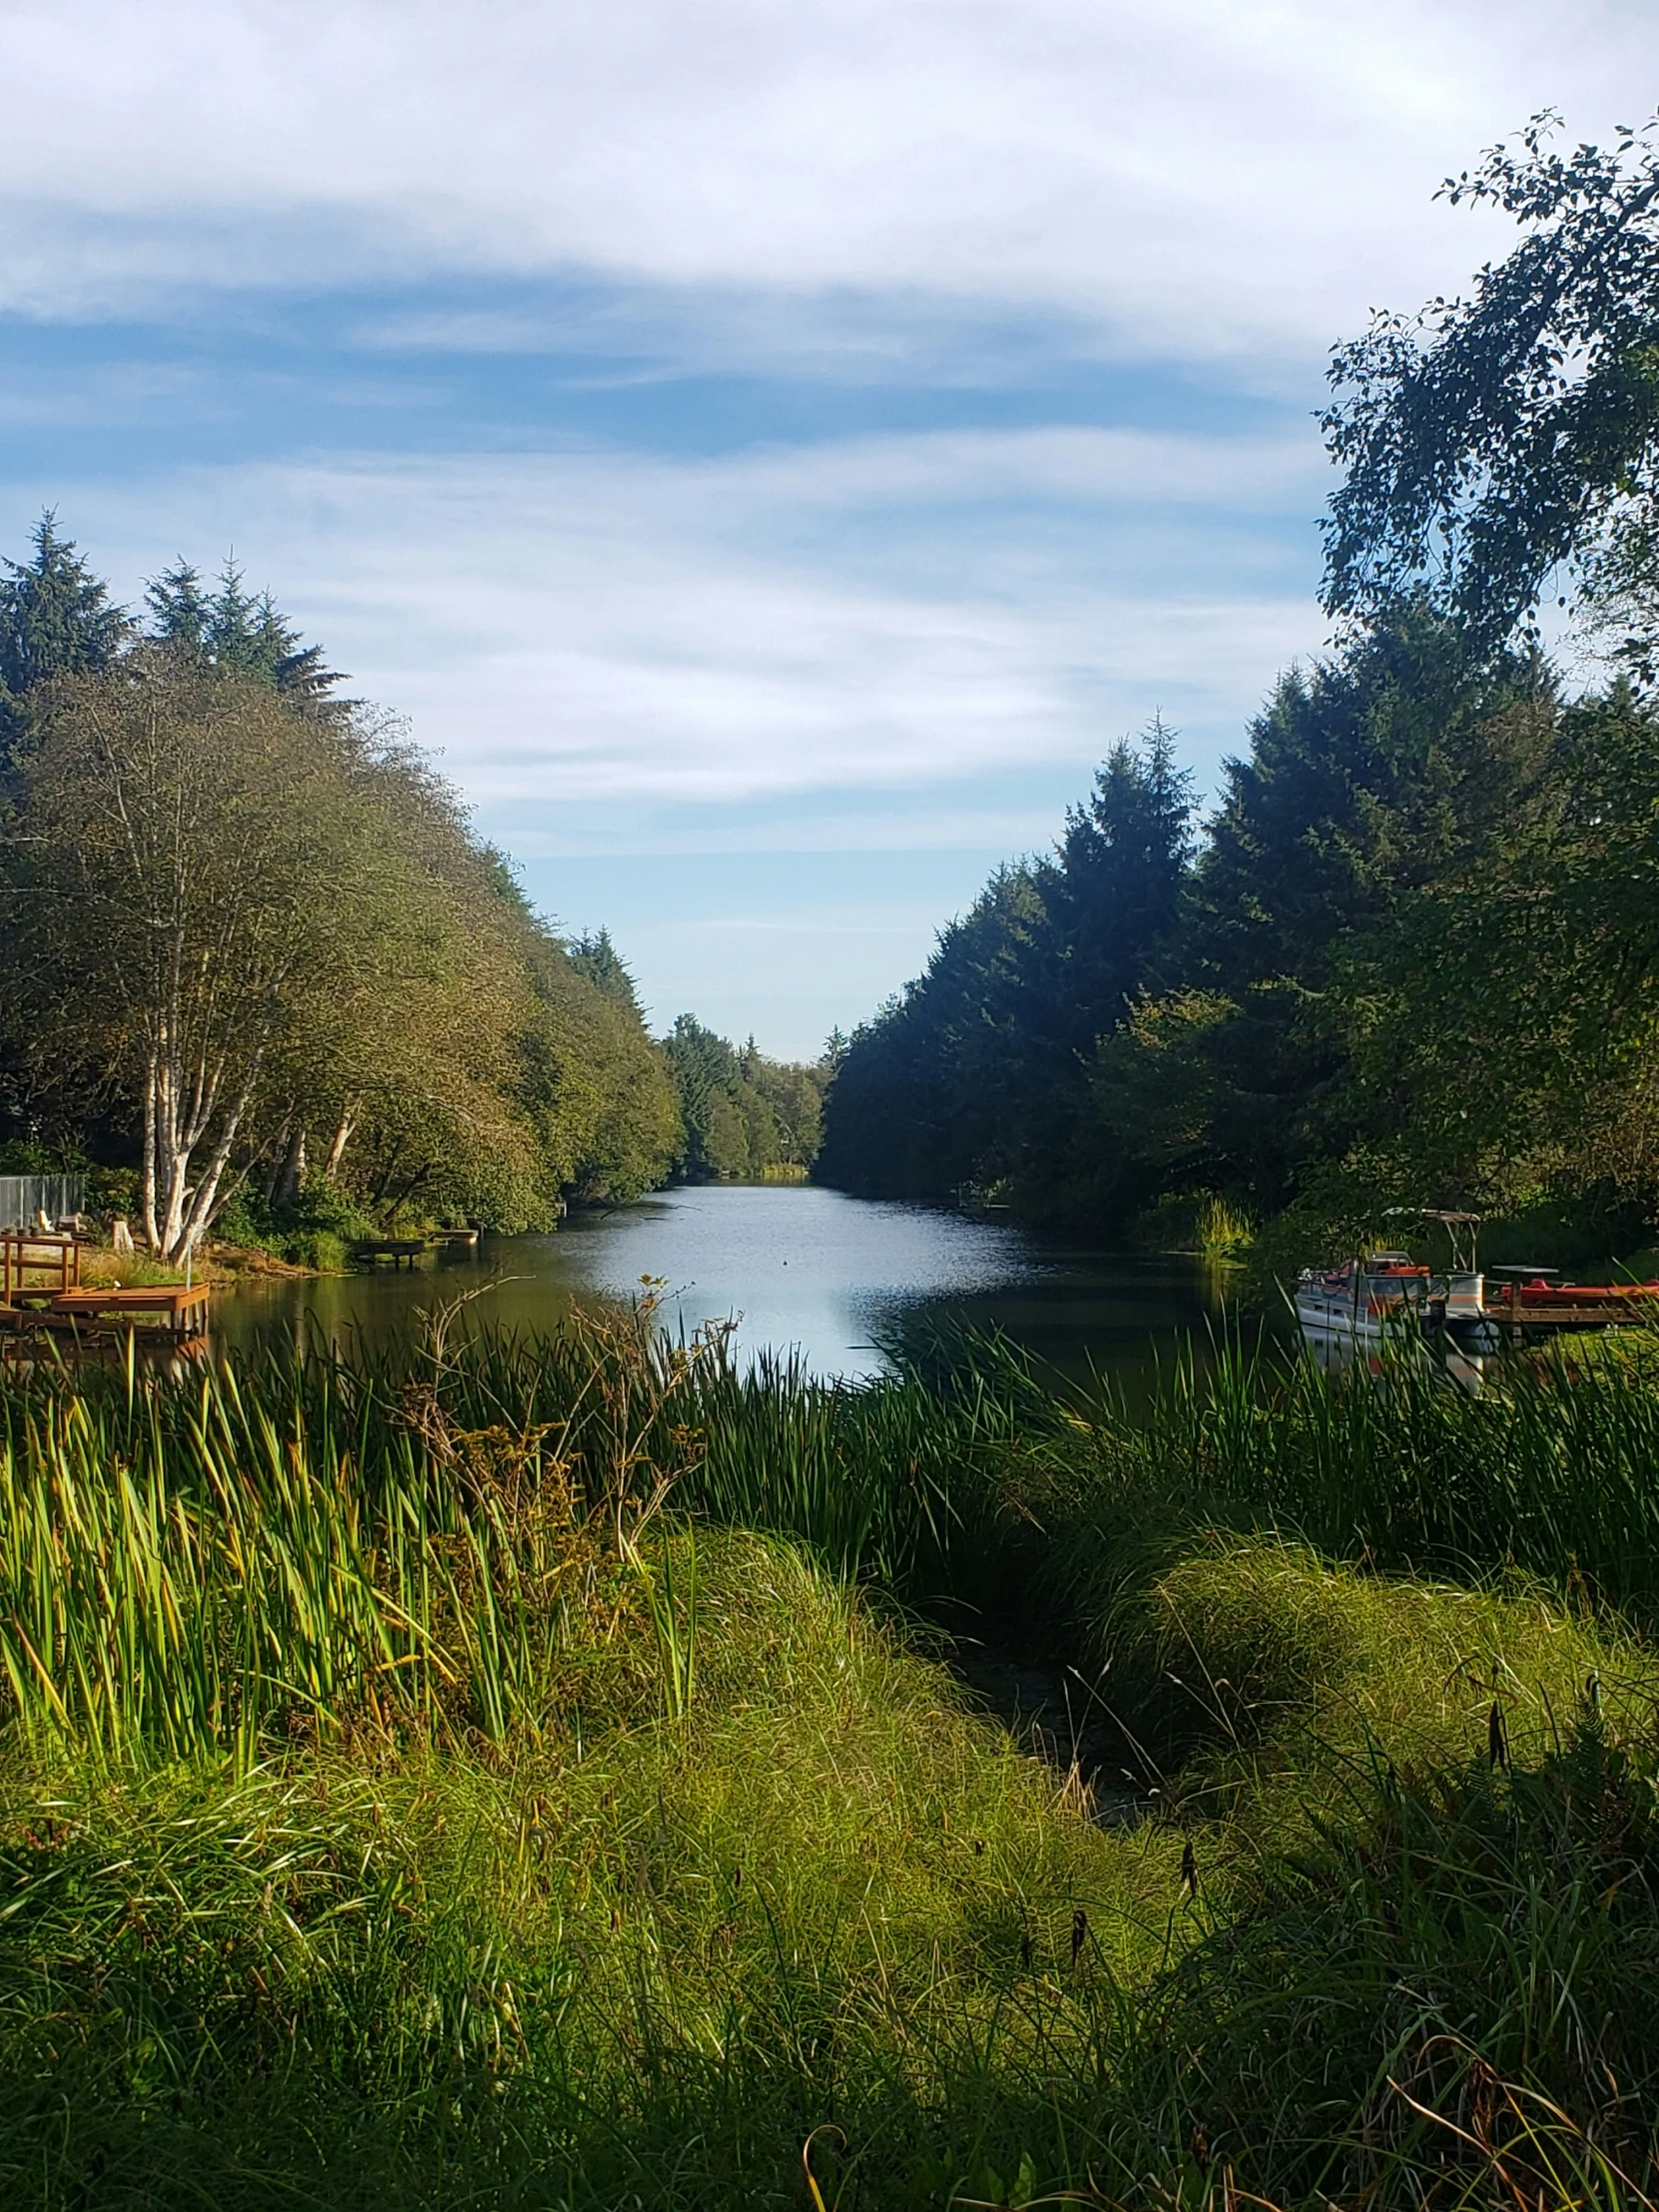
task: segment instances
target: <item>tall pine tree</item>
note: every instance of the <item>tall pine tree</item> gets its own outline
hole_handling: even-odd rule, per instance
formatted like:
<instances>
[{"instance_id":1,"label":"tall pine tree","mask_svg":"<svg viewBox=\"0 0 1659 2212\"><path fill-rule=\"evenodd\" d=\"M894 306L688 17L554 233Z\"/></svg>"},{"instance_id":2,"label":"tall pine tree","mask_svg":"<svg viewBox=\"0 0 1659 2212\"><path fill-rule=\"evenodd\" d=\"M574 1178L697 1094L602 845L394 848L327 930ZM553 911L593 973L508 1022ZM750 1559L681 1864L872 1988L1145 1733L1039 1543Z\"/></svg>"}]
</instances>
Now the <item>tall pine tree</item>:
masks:
<instances>
[{"instance_id":1,"label":"tall pine tree","mask_svg":"<svg viewBox=\"0 0 1659 2212\"><path fill-rule=\"evenodd\" d=\"M106 583L94 576L73 541L59 535L55 510L45 509L33 532L34 557L23 563L6 560L0 580L0 768L10 759L25 730L27 695L52 676L92 673L106 667L133 633L128 612L111 601Z\"/></svg>"}]
</instances>

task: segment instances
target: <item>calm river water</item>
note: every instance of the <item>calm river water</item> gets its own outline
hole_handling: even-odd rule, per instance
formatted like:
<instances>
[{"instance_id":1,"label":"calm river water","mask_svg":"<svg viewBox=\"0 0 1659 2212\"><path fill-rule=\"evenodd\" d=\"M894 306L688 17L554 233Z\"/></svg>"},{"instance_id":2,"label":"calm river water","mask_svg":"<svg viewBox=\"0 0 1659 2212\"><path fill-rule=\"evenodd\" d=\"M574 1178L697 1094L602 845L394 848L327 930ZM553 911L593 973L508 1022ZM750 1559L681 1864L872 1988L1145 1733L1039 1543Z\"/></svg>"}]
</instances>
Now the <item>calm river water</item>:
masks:
<instances>
[{"instance_id":1,"label":"calm river water","mask_svg":"<svg viewBox=\"0 0 1659 2212\"><path fill-rule=\"evenodd\" d=\"M918 1317L996 1326L1068 1374L1107 1373L1138 1396L1189 1341L1202 1355L1225 1314L1217 1279L1197 1260L1062 1249L993 1221L797 1186L731 1185L673 1190L613 1213L576 1215L554 1235L486 1240L477 1255L404 1272L257 1284L217 1301L213 1337L223 1347L250 1346L277 1324L343 1341L355 1333L371 1343L422 1328L422 1315L466 1292L484 1289L467 1314L511 1327L547 1327L575 1301L636 1296L645 1277L665 1285L665 1318L689 1331L704 1320L736 1318L739 1353L795 1349L818 1374L870 1375L887 1367L879 1346Z\"/></svg>"}]
</instances>

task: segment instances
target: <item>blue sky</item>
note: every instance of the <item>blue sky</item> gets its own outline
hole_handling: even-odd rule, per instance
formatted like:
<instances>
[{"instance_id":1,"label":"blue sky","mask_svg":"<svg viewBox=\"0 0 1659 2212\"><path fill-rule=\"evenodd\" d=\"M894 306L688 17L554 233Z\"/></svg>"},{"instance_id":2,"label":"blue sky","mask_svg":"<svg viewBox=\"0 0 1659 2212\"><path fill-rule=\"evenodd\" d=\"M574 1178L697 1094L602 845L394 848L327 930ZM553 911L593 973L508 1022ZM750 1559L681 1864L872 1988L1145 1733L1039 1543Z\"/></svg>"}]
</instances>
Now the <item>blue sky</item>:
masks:
<instances>
[{"instance_id":1,"label":"blue sky","mask_svg":"<svg viewBox=\"0 0 1659 2212\"><path fill-rule=\"evenodd\" d=\"M429 748L562 924L611 926L662 1025L683 1007L781 1053L810 1052L903 981L999 857L1046 844L1108 744L1162 712L1207 788L1281 666L1321 645L1316 520L1328 483L1314 422L1328 347L1380 304L1413 306L1506 245L1487 219L1430 205L1437 181L1546 104L1592 138L1659 105L1659 11L1642 4L1350 5L1348 0L608 0L607 6L206 0L1 6L0 548L18 552L46 502L126 598L179 554L211 566L229 552Z\"/></svg>"}]
</instances>

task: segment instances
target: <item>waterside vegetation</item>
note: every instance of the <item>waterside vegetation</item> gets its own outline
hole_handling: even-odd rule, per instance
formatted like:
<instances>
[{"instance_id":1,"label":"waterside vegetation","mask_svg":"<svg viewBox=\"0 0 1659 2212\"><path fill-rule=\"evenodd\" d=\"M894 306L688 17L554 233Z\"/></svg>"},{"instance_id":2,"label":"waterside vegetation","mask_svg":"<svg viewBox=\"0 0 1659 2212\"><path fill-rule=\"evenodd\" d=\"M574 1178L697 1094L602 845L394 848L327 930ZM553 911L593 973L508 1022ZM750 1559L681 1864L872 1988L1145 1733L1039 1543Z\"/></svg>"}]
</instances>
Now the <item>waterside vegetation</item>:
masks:
<instances>
[{"instance_id":1,"label":"waterside vegetation","mask_svg":"<svg viewBox=\"0 0 1659 2212\"><path fill-rule=\"evenodd\" d=\"M0 2171L25 2203L406 2204L749 2205L1023 2205L1062 2190L1084 2204L1465 2205L1646 2204L1654 2189L1659 2046L1641 1990L1655 1963L1654 1508L1648 1483L1659 1398L1623 1365L1584 1381L1545 1361L1474 1401L1400 1367L1379 1389L1230 1362L1179 1378L1149 1417L1052 1398L1006 1346L947 1342L890 1380L828 1384L784 1365L740 1373L720 1336L672 1347L645 1314L576 1318L551 1339L509 1340L442 1315L422 1355L376 1364L283 1356L184 1382L45 1370L0 1384ZM986 1636L1047 1668L1072 1708L1039 1745L976 1710L944 1662Z\"/></svg>"},{"instance_id":2,"label":"waterside vegetation","mask_svg":"<svg viewBox=\"0 0 1659 2212\"><path fill-rule=\"evenodd\" d=\"M1148 1407L1058 1388L1004 1343L910 1330L885 1376L831 1382L778 1357L740 1367L721 1327L675 1343L650 1299L514 1338L465 1300L383 1355L286 1344L220 1366L66 1365L27 1342L0 1369L0 2181L22 2207L732 2212L1080 2205L1102 2212L1649 2212L1659 2201L1659 1354L1649 1333L1514 1357L1469 1396L1400 1342L1343 1380L1236 1347L1171 1373ZM1328 604L1351 627L1328 663L1284 679L1205 822L1162 723L1112 754L1052 858L1003 870L903 997L817 1068L783 1067L684 1018L655 1043L614 944L549 928L425 764L240 581L170 570L131 621L47 521L0 589L0 1137L93 1161L165 1269L229 1232L316 1257L371 1227L454 1212L510 1228L660 1180L810 1169L857 1189L980 1197L1097 1224L1159 1223L1218 1257L1337 1248L1387 1205L1459 1198L1617 1250L1654 1232L1653 929L1659 735L1652 694L1659 153L1642 140L1555 160L1538 133L1450 189L1514 213L1527 237L1459 302L1342 350L1328 432L1349 479L1331 514ZM1540 655L1532 610L1554 572L1612 637L1615 678L1571 700Z\"/></svg>"},{"instance_id":3,"label":"waterside vegetation","mask_svg":"<svg viewBox=\"0 0 1659 2212\"><path fill-rule=\"evenodd\" d=\"M37 527L32 557L0 578L0 1172L91 1171L97 1212L128 1217L158 1264L192 1263L214 1241L329 1268L363 1239L464 1220L507 1232L550 1225L568 1203L623 1203L670 1178L810 1165L819 1141L820 1078L727 1045L685 1015L665 1046L651 1038L631 974L605 930L567 938L535 912L504 857L474 834L460 802L392 719L338 692L343 680L233 567L213 585L182 564L151 583L142 621L118 606L49 513Z\"/></svg>"},{"instance_id":4,"label":"waterside vegetation","mask_svg":"<svg viewBox=\"0 0 1659 2212\"><path fill-rule=\"evenodd\" d=\"M833 1071L834 1044L820 1063L785 1063L760 1053L752 1036L740 1050L688 1014L680 1016L662 1042L685 1132L678 1170L692 1181L745 1178L803 1180L816 1161L821 1147L824 1094Z\"/></svg>"}]
</instances>

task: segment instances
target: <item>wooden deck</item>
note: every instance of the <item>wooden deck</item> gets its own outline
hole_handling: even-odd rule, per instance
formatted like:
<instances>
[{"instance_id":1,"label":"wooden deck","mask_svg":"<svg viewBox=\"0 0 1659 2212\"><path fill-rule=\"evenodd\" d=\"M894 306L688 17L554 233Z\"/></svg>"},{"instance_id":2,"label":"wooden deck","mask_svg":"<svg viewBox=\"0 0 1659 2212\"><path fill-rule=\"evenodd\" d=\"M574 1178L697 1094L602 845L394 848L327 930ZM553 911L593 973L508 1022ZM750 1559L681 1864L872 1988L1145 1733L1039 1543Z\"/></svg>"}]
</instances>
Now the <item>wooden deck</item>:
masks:
<instances>
[{"instance_id":1,"label":"wooden deck","mask_svg":"<svg viewBox=\"0 0 1659 2212\"><path fill-rule=\"evenodd\" d=\"M80 1288L53 1296L44 1312L49 1323L129 1327L145 1319L157 1320L174 1335L188 1335L210 1302L210 1287L198 1284L111 1288Z\"/></svg>"},{"instance_id":2,"label":"wooden deck","mask_svg":"<svg viewBox=\"0 0 1659 2212\"><path fill-rule=\"evenodd\" d=\"M1542 1291L1534 1289L1523 1292L1506 1285L1487 1290L1483 1317L1508 1330L1592 1331L1620 1325L1652 1323L1659 1308L1653 1284L1628 1286L1563 1286Z\"/></svg>"},{"instance_id":3,"label":"wooden deck","mask_svg":"<svg viewBox=\"0 0 1659 2212\"><path fill-rule=\"evenodd\" d=\"M75 1290L79 1286L81 1246L73 1236L29 1231L0 1231L0 1306L10 1306L19 1294L63 1293Z\"/></svg>"}]
</instances>

